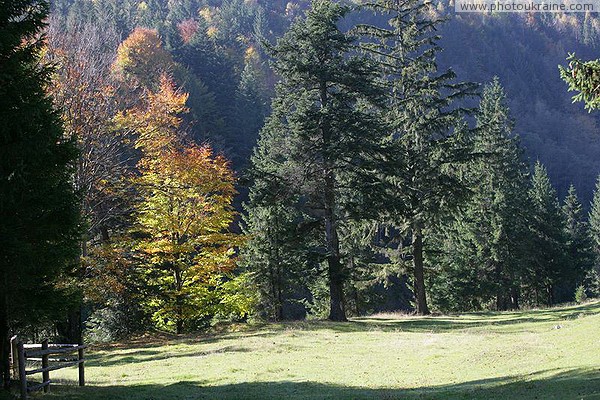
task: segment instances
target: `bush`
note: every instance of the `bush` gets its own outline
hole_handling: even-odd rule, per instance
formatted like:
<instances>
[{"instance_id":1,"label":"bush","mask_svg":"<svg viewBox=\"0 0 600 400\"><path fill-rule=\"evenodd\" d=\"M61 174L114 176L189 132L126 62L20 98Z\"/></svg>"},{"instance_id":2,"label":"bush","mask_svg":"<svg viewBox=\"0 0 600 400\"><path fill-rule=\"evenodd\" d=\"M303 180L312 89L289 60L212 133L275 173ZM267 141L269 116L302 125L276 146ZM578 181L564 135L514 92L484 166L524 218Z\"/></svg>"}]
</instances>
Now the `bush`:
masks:
<instances>
[{"instance_id":1,"label":"bush","mask_svg":"<svg viewBox=\"0 0 600 400\"><path fill-rule=\"evenodd\" d=\"M85 343L102 343L113 342L127 337L134 333L143 331L144 327L148 324L147 318L135 304L126 304L113 301L105 307L94 310L86 321L83 334Z\"/></svg>"},{"instance_id":2,"label":"bush","mask_svg":"<svg viewBox=\"0 0 600 400\"><path fill-rule=\"evenodd\" d=\"M587 298L587 297L585 289L583 285L579 285L576 290L575 293L575 300L577 303L581 303L588 299Z\"/></svg>"}]
</instances>

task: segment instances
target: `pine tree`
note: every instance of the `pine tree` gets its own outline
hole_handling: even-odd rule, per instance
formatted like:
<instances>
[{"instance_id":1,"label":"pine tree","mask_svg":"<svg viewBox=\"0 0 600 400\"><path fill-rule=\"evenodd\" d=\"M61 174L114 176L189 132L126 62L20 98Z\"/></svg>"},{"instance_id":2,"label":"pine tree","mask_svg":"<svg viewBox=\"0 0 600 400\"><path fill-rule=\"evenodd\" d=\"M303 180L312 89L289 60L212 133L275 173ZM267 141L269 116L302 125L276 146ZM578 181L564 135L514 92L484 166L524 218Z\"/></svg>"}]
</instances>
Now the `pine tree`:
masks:
<instances>
[{"instance_id":1,"label":"pine tree","mask_svg":"<svg viewBox=\"0 0 600 400\"><path fill-rule=\"evenodd\" d=\"M432 258L437 263L439 271L433 280L437 291L431 296L446 309L461 310L483 308L494 302L496 309L518 308L520 267L527 254L526 236L527 228L527 167L523 161L518 139L512 132L513 124L506 102L506 94L496 77L492 82L485 87L477 116L477 127L473 141L473 151L476 158L464 168L464 177L471 189L471 195L450 221L437 230L437 241Z\"/></svg>"},{"instance_id":2,"label":"pine tree","mask_svg":"<svg viewBox=\"0 0 600 400\"><path fill-rule=\"evenodd\" d=\"M440 49L437 43L439 37L434 33L440 21L432 19L428 3L417 0L379 0L369 4L370 8L389 17L388 27L360 26L360 31L373 39L363 45L380 67L389 90L387 121L390 131L390 138L396 141L396 153L397 167L392 180L395 184L396 199L395 206L390 205L390 221L402 232L408 232L412 238L413 280L417 314L429 314L426 294L423 250L427 231L433 227L442 212L447 211L464 189L453 172L453 167L465 156L464 147L461 143L464 130L457 129L461 110L453 106L454 100L470 93L474 85L453 82L455 76L452 71L437 72L436 55Z\"/></svg>"},{"instance_id":3,"label":"pine tree","mask_svg":"<svg viewBox=\"0 0 600 400\"><path fill-rule=\"evenodd\" d=\"M535 166L529 193L531 212L529 224L531 234L530 267L525 284L531 303L551 305L556 302L556 285L564 274L565 262L565 246L564 219L555 191L548 177L545 167L538 161Z\"/></svg>"},{"instance_id":4,"label":"pine tree","mask_svg":"<svg viewBox=\"0 0 600 400\"><path fill-rule=\"evenodd\" d=\"M253 161L254 174L262 180L276 183L276 187L286 191L277 195L297 200L293 205L304 214L305 226L311 226L319 233L321 258L327 262L327 276L330 298L330 320L345 321L343 289L347 274L343 264L340 246L340 228L347 220L364 218L369 214L377 214L379 180L377 172L381 166L381 153L386 150L381 141L377 115L372 105L381 93L376 84L374 70L365 58L353 53L355 38L340 31L337 25L350 9L334 2L325 0L315 0L303 19L298 20L270 51L274 60L274 68L281 78L272 106L273 112L263 129ZM271 194L273 201L281 200ZM269 189L273 185L262 185Z\"/></svg>"},{"instance_id":5,"label":"pine tree","mask_svg":"<svg viewBox=\"0 0 600 400\"><path fill-rule=\"evenodd\" d=\"M40 64L40 55L44 40L40 33L44 27L49 8L47 2L34 0L0 1L0 115L0 250L0 371L5 388L8 386L9 335L30 326L52 322L61 317L67 305L65 289L59 290L56 285L58 278L76 263L79 246L79 208L72 184L76 151L74 143L64 137L59 118L45 92L52 71Z\"/></svg>"}]
</instances>

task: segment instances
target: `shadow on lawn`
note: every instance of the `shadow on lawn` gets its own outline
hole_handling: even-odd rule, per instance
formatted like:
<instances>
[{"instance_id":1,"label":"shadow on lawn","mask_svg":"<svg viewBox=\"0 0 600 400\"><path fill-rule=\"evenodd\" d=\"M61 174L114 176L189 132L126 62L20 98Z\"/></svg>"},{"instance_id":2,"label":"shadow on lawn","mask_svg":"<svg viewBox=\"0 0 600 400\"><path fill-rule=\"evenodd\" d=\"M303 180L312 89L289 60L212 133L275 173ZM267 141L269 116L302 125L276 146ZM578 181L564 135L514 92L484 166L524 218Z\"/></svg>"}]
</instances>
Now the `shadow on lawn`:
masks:
<instances>
[{"instance_id":1,"label":"shadow on lawn","mask_svg":"<svg viewBox=\"0 0 600 400\"><path fill-rule=\"evenodd\" d=\"M177 358L183 358L204 357L216 354L225 353L251 352L253 350L249 348L237 346L226 346L215 349L204 351L193 351L193 352L177 350L178 351L152 350L137 350L129 352L125 354L120 353L108 354L104 354L99 357L91 356L85 364L90 367L104 367L151 361L167 360Z\"/></svg>"},{"instance_id":2,"label":"shadow on lawn","mask_svg":"<svg viewBox=\"0 0 600 400\"><path fill-rule=\"evenodd\" d=\"M306 328L320 328L331 329L342 332L353 332L373 330L413 332L440 332L460 330L472 328L514 325L526 323L540 322L557 323L575 319L581 317L600 313L600 302L589 303L589 304L566 307L513 312L483 312L452 316L402 317L397 319L381 317L366 317L354 319L348 323L315 322L307 324ZM302 324L298 325L302 330Z\"/></svg>"},{"instance_id":3,"label":"shadow on lawn","mask_svg":"<svg viewBox=\"0 0 600 400\"><path fill-rule=\"evenodd\" d=\"M588 315L600 314L600 301L583 305L516 312L483 312L452 316L402 317L396 319L380 317L370 317L356 318L348 322L342 323L326 321L295 321L267 324L246 325L243 331L214 334L179 336L173 335L143 337L114 345L98 346L94 349L101 351L92 353L89 363L90 367L98 364L107 365L119 365L136 362L177 357L199 357L221 352L243 352L252 350L237 346L227 346L207 352L189 352L181 348L171 351L164 346L173 345L192 345L212 343L220 343L225 344L229 341L243 338L278 336L283 331L304 331L327 330L344 333L376 331L393 332L448 332L467 329L486 328L497 326L508 326L536 322L545 322L554 324ZM125 350L116 353L113 350Z\"/></svg>"},{"instance_id":4,"label":"shadow on lawn","mask_svg":"<svg viewBox=\"0 0 600 400\"><path fill-rule=\"evenodd\" d=\"M43 397L67 400L143 400L213 399L218 400L255 400L283 399L290 400L327 399L337 400L346 399L480 399L581 399L600 398L600 370L573 370L546 376L549 370L522 377L505 377L479 380L464 383L414 389L367 389L309 382L256 382L222 385L205 386L204 382L180 382L165 386L153 385L97 387L76 388L63 386L53 387L51 394Z\"/></svg>"},{"instance_id":5,"label":"shadow on lawn","mask_svg":"<svg viewBox=\"0 0 600 400\"><path fill-rule=\"evenodd\" d=\"M273 325L266 322L264 323L241 325L245 329L238 331L230 332L204 333L202 334L194 333L183 335L179 335L156 332L150 333L140 337L130 339L122 342L106 344L98 344L93 346L94 350L110 352L116 350L122 350L141 349L138 351L132 352L142 355L150 349L155 348L162 348L169 345L180 344L192 345L221 342L231 340L237 340L240 336L247 337L266 337L273 336L278 334L278 330L266 331L262 330Z\"/></svg>"}]
</instances>

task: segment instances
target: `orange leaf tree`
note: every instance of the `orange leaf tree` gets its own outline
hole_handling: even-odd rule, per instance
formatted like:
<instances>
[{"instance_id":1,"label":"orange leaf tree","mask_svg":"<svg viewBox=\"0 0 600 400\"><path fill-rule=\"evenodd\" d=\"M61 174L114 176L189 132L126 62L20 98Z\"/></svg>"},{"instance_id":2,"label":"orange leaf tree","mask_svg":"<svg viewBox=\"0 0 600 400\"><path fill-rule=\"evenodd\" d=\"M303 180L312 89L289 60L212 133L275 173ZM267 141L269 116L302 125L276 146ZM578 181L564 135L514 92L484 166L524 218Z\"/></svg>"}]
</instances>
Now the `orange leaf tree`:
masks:
<instances>
[{"instance_id":1,"label":"orange leaf tree","mask_svg":"<svg viewBox=\"0 0 600 400\"><path fill-rule=\"evenodd\" d=\"M116 72L122 75L125 79L139 82L143 86L148 87L152 87L159 81L159 77L165 73L170 73L174 67L174 62L168 51L163 48L161 39L157 31L153 29L138 27L119 45L117 52L117 56L113 67Z\"/></svg>"},{"instance_id":2,"label":"orange leaf tree","mask_svg":"<svg viewBox=\"0 0 600 400\"><path fill-rule=\"evenodd\" d=\"M235 265L236 247L240 244L241 236L231 232L230 228L235 216L232 200L236 193L234 186L235 178L228 161L224 157L215 155L209 146L186 145L180 130L180 114L186 111L185 103L187 95L177 90L171 80L163 75L160 80L159 90L155 93L148 92L143 105L120 116L121 122L134 127L137 133L136 147L141 151L141 158L138 164L139 175L136 179L139 195L137 211L137 252L145 266L143 274L152 289L147 299L155 321L160 328L173 329L180 334L185 328L194 328L194 323L214 314L222 302L224 278L231 272Z\"/></svg>"}]
</instances>

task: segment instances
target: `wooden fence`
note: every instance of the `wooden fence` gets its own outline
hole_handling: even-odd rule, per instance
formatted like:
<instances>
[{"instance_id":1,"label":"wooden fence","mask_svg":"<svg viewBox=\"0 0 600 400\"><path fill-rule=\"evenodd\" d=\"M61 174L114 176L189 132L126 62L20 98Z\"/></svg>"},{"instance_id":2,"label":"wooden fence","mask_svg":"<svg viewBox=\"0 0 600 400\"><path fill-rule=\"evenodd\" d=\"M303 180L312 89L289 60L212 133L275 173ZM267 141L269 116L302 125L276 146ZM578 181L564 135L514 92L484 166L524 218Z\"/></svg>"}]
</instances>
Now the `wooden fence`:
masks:
<instances>
[{"instance_id":1,"label":"wooden fence","mask_svg":"<svg viewBox=\"0 0 600 400\"><path fill-rule=\"evenodd\" d=\"M85 381L84 364L85 360L84 355L84 351L87 346L75 344L49 344L47 339L40 344L25 344L14 336L11 340L11 346L13 373L20 380L20 386L21 400L27 400L28 393L42 389L47 393L51 382L49 372L56 370L77 365L79 370L79 386L85 386ZM42 383L29 386L27 380L28 376L42 373ZM41 362L41 367L39 368L28 370L26 365L27 361ZM51 355L58 356L50 358Z\"/></svg>"}]
</instances>

